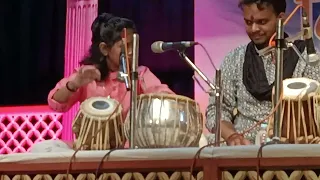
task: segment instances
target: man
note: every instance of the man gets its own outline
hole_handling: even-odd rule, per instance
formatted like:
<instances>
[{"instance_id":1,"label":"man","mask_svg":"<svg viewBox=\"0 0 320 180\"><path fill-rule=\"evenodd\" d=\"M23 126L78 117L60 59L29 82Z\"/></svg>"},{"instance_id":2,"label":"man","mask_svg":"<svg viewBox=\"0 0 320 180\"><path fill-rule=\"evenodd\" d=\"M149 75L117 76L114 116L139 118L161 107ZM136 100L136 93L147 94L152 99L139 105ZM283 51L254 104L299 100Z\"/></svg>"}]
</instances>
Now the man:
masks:
<instances>
[{"instance_id":1,"label":"man","mask_svg":"<svg viewBox=\"0 0 320 180\"><path fill-rule=\"evenodd\" d=\"M260 126L253 130L244 137L238 134L251 127L259 121L264 119L271 113L272 107L272 103L271 99L272 93L273 83L275 79L275 65L273 62L273 56L271 53L261 57L257 55L257 50L262 49L268 46L269 40L276 31L277 18L283 18L286 8L286 4L285 0L241 0L238 7L242 8L246 31L251 41L248 45L242 45L230 52L225 58L221 66L223 82L224 96L222 107L221 134L223 139L227 140L227 145L248 145L254 143L255 137L260 128ZM310 66L296 55L292 48L284 52L284 70L283 72L284 78L305 77L319 81L320 79L320 66ZM211 96L209 104L206 114L207 118L207 128L213 133L215 122L215 96ZM295 44L303 55L306 56L305 47L305 43L302 41L296 41ZM237 115L233 114L234 109L237 109Z\"/></svg>"}]
</instances>

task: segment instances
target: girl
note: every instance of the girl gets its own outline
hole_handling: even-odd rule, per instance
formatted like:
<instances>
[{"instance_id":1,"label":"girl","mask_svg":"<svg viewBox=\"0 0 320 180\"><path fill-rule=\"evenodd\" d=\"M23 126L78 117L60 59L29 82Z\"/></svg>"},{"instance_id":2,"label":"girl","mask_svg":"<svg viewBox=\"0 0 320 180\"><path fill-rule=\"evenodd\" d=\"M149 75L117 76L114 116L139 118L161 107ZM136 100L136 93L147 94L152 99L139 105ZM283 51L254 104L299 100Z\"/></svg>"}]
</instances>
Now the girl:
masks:
<instances>
[{"instance_id":1,"label":"girl","mask_svg":"<svg viewBox=\"0 0 320 180\"><path fill-rule=\"evenodd\" d=\"M131 20L114 16L110 14L103 13L95 19L92 25L92 44L90 48L89 55L80 63L81 67L75 71L72 75L61 80L54 89L50 91L48 98L48 104L54 111L63 112L68 111L77 101L82 102L88 98L96 96L109 96L121 103L123 110L124 119L130 108L130 93L126 93L126 89L125 84L117 79L119 68L119 63L121 48L123 44L121 35L125 27L127 30L127 36L128 58L130 63L132 56L132 43L133 35L136 31L135 25ZM160 80L145 66L141 66L138 68L139 80L139 88L138 94L160 92L173 93L168 87L167 85L161 84ZM120 102L125 94L126 94L124 101Z\"/></svg>"},{"instance_id":2,"label":"girl","mask_svg":"<svg viewBox=\"0 0 320 180\"><path fill-rule=\"evenodd\" d=\"M119 63L121 48L123 45L122 37L123 29L126 28L127 32L126 37L127 35L128 58L130 63L132 56L132 43L133 35L136 31L135 25L131 20L114 16L110 14L104 13L95 18L91 28L92 32L92 43L89 52L89 56L84 58L81 62L81 67L75 70L75 72L68 77L64 78L58 82L54 89L51 90L48 96L48 104L54 111L61 112L66 112L77 102L82 102L90 97L101 96L113 98L114 99L121 103L123 110L122 115L124 120L130 108L130 93L127 93L125 83L119 81L117 77L119 69ZM139 90L137 94L162 92L166 93L175 94L168 87L167 85L161 84L160 80L145 66L140 66L138 69L139 81L138 80ZM34 144L30 151L34 153L45 152L72 151L72 142L65 142L58 140L49 140Z\"/></svg>"}]
</instances>

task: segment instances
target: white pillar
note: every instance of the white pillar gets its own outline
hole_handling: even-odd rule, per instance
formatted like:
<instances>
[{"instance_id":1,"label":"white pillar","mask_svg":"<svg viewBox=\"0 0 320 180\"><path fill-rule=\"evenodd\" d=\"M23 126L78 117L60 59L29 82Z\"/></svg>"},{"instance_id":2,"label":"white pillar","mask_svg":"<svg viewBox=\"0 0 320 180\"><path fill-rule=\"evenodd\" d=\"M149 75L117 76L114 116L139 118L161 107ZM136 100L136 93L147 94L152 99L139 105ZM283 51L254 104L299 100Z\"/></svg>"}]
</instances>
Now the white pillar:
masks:
<instances>
[{"instance_id":1,"label":"white pillar","mask_svg":"<svg viewBox=\"0 0 320 180\"><path fill-rule=\"evenodd\" d=\"M79 66L79 63L82 59L88 52L91 42L91 25L98 13L98 0L67 0L66 32L65 49L65 54L64 77L68 76L73 73L74 69ZM78 103L63 115L63 127L62 140L73 140L73 135L71 126L74 118L79 108L79 103Z\"/></svg>"}]
</instances>

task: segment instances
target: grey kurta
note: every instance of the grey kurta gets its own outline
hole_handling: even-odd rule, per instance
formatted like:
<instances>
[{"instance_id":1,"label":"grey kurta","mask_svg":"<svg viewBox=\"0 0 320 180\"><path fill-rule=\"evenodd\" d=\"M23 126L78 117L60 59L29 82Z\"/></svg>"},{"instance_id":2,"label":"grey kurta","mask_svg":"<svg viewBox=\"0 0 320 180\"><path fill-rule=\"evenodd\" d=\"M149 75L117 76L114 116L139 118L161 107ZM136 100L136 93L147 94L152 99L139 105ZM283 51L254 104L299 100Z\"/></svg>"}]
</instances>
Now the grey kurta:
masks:
<instances>
[{"instance_id":1,"label":"grey kurta","mask_svg":"<svg viewBox=\"0 0 320 180\"><path fill-rule=\"evenodd\" d=\"M238 132L242 132L252 126L258 121L262 120L268 116L272 109L272 103L267 101L259 101L252 96L246 89L243 83L243 74L242 76L244 59L247 45L242 45L230 52L225 58L221 67L223 82L224 96L225 100L222 106L222 120L227 121L234 119L234 124L235 128ZM320 66L309 66L303 59L299 59L293 75L293 77L305 77L319 81L320 81ZM206 125L210 132L215 125L215 96L210 96L209 103L206 113L207 120ZM273 83L275 79L275 66L272 62L271 54L263 57L263 60L265 71L269 84ZM245 137L252 142L254 142L255 137L260 127L245 135L247 136ZM238 112L234 118L233 111L236 108ZM306 58L306 50L302 55Z\"/></svg>"}]
</instances>

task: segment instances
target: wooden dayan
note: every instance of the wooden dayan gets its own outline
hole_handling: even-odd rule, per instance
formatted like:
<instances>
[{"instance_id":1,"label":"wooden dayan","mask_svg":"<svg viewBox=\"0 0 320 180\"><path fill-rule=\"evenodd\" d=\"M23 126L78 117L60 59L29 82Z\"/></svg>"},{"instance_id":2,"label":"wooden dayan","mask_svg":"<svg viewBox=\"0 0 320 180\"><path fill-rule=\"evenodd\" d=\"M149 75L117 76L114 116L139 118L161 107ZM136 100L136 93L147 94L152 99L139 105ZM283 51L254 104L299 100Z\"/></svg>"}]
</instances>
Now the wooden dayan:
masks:
<instances>
[{"instance_id":1,"label":"wooden dayan","mask_svg":"<svg viewBox=\"0 0 320 180\"><path fill-rule=\"evenodd\" d=\"M75 144L75 148L78 149L82 144L86 144L80 149L93 150L106 150L116 148L123 147L125 139L123 128L122 115L122 109L121 104L115 112L115 110L119 103L115 100L110 98L102 97L93 97L88 99L82 103L74 121L73 122L72 127L76 137Z\"/></svg>"},{"instance_id":2,"label":"wooden dayan","mask_svg":"<svg viewBox=\"0 0 320 180\"><path fill-rule=\"evenodd\" d=\"M316 92L320 84L317 81L306 78L291 78L283 81L283 90L282 107L280 123L281 131L281 141L294 144L314 144L320 142L320 137L319 120L316 115L315 102ZM274 120L272 115L269 122L267 132L270 137L273 137Z\"/></svg>"}]
</instances>

